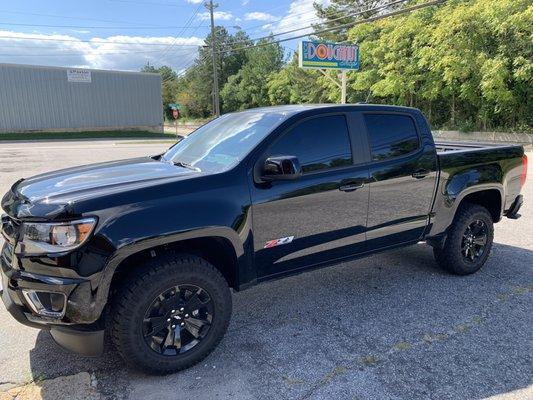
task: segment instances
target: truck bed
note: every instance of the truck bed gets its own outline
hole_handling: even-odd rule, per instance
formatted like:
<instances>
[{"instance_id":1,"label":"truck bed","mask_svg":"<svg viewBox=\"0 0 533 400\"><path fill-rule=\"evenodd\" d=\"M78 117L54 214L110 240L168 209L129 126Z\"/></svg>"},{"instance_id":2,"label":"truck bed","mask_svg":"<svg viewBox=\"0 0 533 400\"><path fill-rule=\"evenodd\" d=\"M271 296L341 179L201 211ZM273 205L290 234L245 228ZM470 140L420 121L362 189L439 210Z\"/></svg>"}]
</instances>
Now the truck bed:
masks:
<instances>
[{"instance_id":1,"label":"truck bed","mask_svg":"<svg viewBox=\"0 0 533 400\"><path fill-rule=\"evenodd\" d=\"M473 143L439 141L435 143L439 168L439 179L442 185L446 181L455 183L448 183L452 188L456 184L463 190L464 180L476 185L481 180L504 183L504 210L507 210L520 192L521 187L520 178L523 168L523 162L524 150L522 145L485 143L471 142ZM445 189L441 188L440 193Z\"/></svg>"},{"instance_id":2,"label":"truck bed","mask_svg":"<svg viewBox=\"0 0 533 400\"><path fill-rule=\"evenodd\" d=\"M439 164L441 171L445 171L450 168L467 167L475 165L497 163L505 162L514 159L521 160L524 150L522 145L485 143L471 142L473 143L440 141L435 143Z\"/></svg>"}]
</instances>

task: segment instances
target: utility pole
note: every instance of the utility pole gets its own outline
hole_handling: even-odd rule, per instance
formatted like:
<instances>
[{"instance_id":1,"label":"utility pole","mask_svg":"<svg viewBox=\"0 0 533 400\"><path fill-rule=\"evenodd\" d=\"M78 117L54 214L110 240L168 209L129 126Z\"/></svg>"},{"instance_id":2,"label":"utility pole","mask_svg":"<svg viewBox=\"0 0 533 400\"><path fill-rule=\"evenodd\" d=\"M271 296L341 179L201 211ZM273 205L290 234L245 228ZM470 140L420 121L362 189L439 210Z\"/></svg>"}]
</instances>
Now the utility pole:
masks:
<instances>
[{"instance_id":1,"label":"utility pole","mask_svg":"<svg viewBox=\"0 0 533 400\"><path fill-rule=\"evenodd\" d=\"M215 117L220 117L219 91L218 78L216 56L216 40L214 20L214 10L219 4L213 4L213 0L210 0L204 4L210 12L212 49L213 78L213 113Z\"/></svg>"}]
</instances>

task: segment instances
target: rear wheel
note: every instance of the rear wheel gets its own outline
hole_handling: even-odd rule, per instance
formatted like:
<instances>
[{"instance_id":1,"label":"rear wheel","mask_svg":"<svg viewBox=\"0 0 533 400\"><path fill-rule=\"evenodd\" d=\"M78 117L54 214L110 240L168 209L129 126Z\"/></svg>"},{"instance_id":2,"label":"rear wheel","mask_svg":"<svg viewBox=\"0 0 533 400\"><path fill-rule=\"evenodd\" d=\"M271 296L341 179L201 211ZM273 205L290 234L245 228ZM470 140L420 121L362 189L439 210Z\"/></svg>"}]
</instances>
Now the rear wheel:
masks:
<instances>
[{"instance_id":1,"label":"rear wheel","mask_svg":"<svg viewBox=\"0 0 533 400\"><path fill-rule=\"evenodd\" d=\"M471 204L465 204L458 210L455 218L442 249L434 248L434 256L440 266L456 274L463 275L474 273L480 269L485 263L490 253L492 247L494 231L492 217L488 210L482 206Z\"/></svg>"},{"instance_id":2,"label":"rear wheel","mask_svg":"<svg viewBox=\"0 0 533 400\"><path fill-rule=\"evenodd\" d=\"M229 323L232 305L230 292L225 280L217 269L203 259L193 256L180 256L166 255L152 261L140 268L140 272L128 279L116 297L113 313L112 340L127 364L149 373L162 374L171 373L190 367L203 359L213 350L223 337Z\"/></svg>"}]
</instances>

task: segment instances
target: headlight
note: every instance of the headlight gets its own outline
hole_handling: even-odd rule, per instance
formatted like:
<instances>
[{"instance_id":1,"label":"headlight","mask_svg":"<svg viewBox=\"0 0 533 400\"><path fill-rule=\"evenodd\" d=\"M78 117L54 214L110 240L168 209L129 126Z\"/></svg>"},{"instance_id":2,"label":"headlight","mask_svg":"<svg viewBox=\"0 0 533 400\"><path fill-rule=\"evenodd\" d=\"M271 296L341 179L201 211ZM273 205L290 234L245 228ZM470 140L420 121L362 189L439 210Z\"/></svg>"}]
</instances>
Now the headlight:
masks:
<instances>
[{"instance_id":1,"label":"headlight","mask_svg":"<svg viewBox=\"0 0 533 400\"><path fill-rule=\"evenodd\" d=\"M72 250L80 246L91 234L96 224L96 218L87 218L85 219L67 222L51 223L33 223L27 222L23 224L21 248L22 252L28 254L43 254L64 252Z\"/></svg>"}]
</instances>

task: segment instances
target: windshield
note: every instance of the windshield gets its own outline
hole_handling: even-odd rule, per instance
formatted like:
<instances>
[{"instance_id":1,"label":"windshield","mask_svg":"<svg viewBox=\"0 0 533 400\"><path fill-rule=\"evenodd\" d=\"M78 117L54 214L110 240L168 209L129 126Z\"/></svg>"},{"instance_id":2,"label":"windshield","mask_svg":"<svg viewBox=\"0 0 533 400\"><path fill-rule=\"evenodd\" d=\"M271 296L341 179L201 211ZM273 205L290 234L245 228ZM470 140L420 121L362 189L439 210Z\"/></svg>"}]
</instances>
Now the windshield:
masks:
<instances>
[{"instance_id":1,"label":"windshield","mask_svg":"<svg viewBox=\"0 0 533 400\"><path fill-rule=\"evenodd\" d=\"M225 171L233 167L238 163L275 127L285 119L285 114L258 110L224 115L199 128L192 134L168 150L163 156L163 160L194 167L204 172L215 173Z\"/></svg>"}]
</instances>

